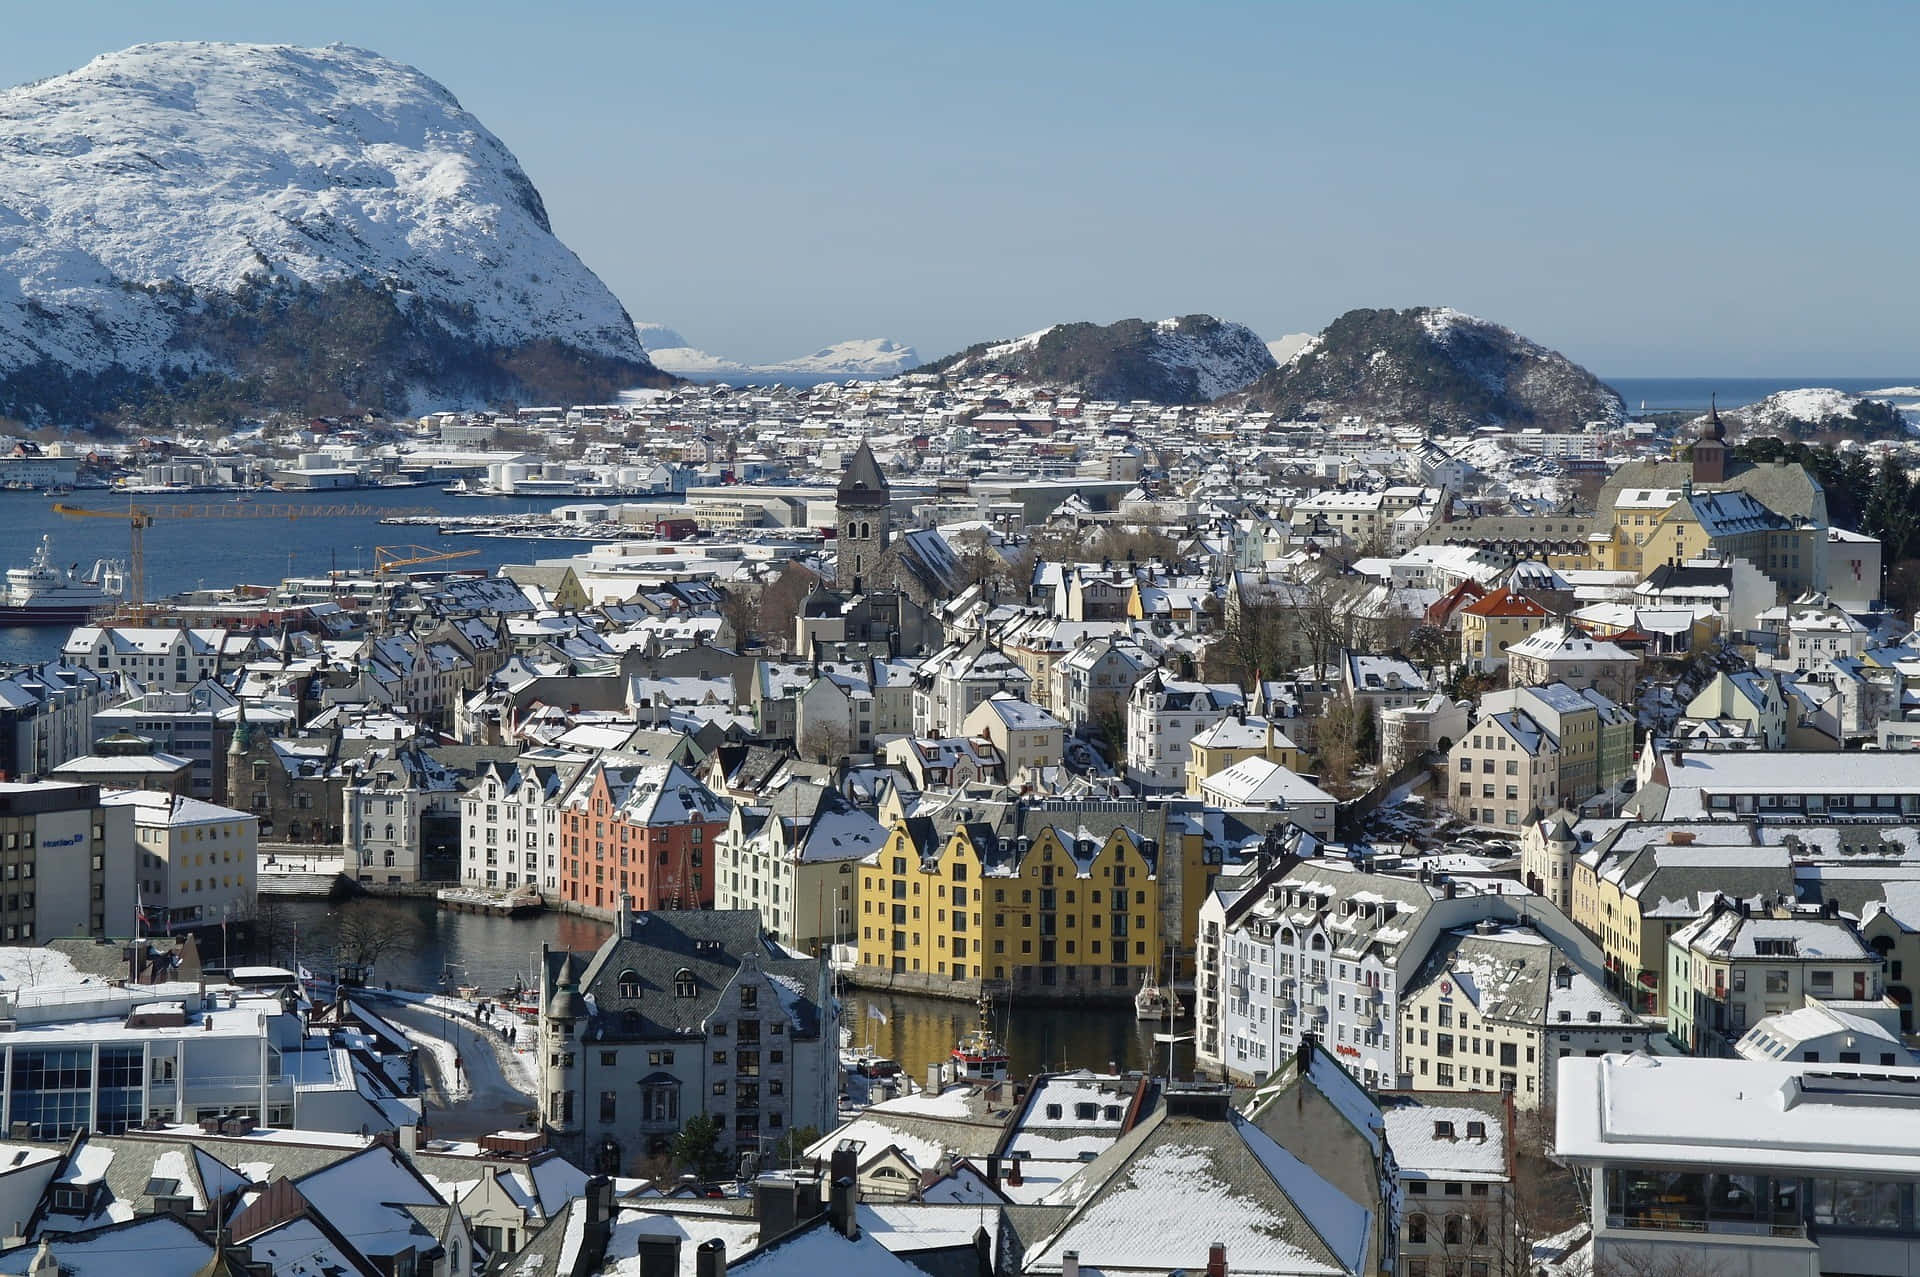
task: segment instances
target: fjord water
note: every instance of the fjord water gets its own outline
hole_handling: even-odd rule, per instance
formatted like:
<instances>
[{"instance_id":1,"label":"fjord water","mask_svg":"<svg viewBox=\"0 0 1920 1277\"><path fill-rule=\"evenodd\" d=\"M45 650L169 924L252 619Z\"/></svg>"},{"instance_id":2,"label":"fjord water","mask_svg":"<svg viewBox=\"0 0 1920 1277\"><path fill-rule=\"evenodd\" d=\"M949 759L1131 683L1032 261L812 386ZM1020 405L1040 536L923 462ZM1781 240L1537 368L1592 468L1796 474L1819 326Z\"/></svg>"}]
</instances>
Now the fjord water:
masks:
<instances>
[{"instance_id":1,"label":"fjord water","mask_svg":"<svg viewBox=\"0 0 1920 1277\"><path fill-rule=\"evenodd\" d=\"M1809 387L1826 387L1857 394L1889 389L1920 386L1920 378L1907 376L1867 378L1796 377L1792 378L1615 378L1603 380L1621 395L1630 412L1648 411L1705 411L1716 395L1721 408L1740 406L1758 401L1777 391Z\"/></svg>"},{"instance_id":2,"label":"fjord water","mask_svg":"<svg viewBox=\"0 0 1920 1277\"><path fill-rule=\"evenodd\" d=\"M592 950L611 932L608 924L556 912L514 919L441 910L428 900L359 897L337 902L304 901L275 903L275 952L255 955L285 965L297 960L317 972L330 964L335 930L344 913L369 914L381 927L409 934L412 948L376 963L374 981L423 991L469 984L490 994L531 980L541 943L560 949ZM1115 1006L1021 1004L1017 999L1011 1007L996 1006L994 1026L1010 1053L1016 1074L1070 1067L1166 1070L1166 1047L1152 1040L1163 1025L1136 1021L1131 1003ZM977 1024L978 1009L971 1003L855 989L842 994L842 1018L857 1046L896 1060L921 1079L928 1064L943 1060L962 1034ZM1175 1067L1184 1075L1192 1067L1191 1043L1180 1043Z\"/></svg>"},{"instance_id":3,"label":"fjord water","mask_svg":"<svg viewBox=\"0 0 1920 1277\"><path fill-rule=\"evenodd\" d=\"M162 513L145 534L146 591L151 599L197 588L219 588L241 583L273 586L284 578L371 568L375 546L417 544L431 551L474 550L473 556L448 562L444 567L484 569L577 553L588 543L475 536L441 536L433 526L380 524L381 514L297 518L168 518L168 507L232 504L233 493L209 492L177 495L139 495L136 504ZM72 518L53 513L54 498L38 492L0 492L0 570L26 564L42 533L52 533L54 561L87 571L98 558L127 559L129 530L126 518ZM452 496L434 487L250 494L251 504L300 507L355 506L381 511L420 510L454 517L543 511L581 499L479 499ZM57 656L68 631L59 627L0 627L0 662L45 660ZM84 490L56 500L89 509L126 511L128 497L108 492Z\"/></svg>"}]
</instances>

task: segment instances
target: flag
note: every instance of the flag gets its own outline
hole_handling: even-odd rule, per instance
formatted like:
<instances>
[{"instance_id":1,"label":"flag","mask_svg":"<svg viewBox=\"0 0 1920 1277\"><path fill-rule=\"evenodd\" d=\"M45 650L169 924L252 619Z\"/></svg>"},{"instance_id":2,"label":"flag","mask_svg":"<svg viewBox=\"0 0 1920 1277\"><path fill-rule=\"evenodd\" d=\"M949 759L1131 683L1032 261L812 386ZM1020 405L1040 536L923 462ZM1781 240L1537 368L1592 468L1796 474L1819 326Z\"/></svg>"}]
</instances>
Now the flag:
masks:
<instances>
[{"instance_id":1,"label":"flag","mask_svg":"<svg viewBox=\"0 0 1920 1277\"><path fill-rule=\"evenodd\" d=\"M882 1024L888 1023L889 1017L877 1004L869 1003L867 1009L867 1018L876 1020Z\"/></svg>"},{"instance_id":2,"label":"flag","mask_svg":"<svg viewBox=\"0 0 1920 1277\"><path fill-rule=\"evenodd\" d=\"M313 982L314 977L310 970L303 965L299 965L297 968L298 979L304 984L309 984Z\"/></svg>"}]
</instances>

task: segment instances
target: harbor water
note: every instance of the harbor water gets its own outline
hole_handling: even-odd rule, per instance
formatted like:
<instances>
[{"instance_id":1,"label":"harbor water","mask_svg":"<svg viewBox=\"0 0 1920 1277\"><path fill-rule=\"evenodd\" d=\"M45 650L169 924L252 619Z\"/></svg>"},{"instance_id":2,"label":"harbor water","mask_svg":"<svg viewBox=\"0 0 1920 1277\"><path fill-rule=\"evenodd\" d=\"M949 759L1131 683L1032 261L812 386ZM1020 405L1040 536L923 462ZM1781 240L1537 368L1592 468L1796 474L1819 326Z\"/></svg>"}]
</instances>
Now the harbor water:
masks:
<instances>
[{"instance_id":1,"label":"harbor water","mask_svg":"<svg viewBox=\"0 0 1920 1277\"><path fill-rule=\"evenodd\" d=\"M253 955L285 966L297 961L320 975L331 966L340 919L350 914L373 921L380 931L406 936L405 948L378 961L371 981L430 992L470 985L490 995L537 978L537 955L543 943L558 949L592 950L611 932L605 923L557 912L514 918L442 910L426 899L358 897L336 902L278 900L263 912L262 931L271 933L270 951ZM1016 1003L995 1005L993 1026L1008 1050L1016 1076L1047 1069L1078 1068L1166 1071L1166 1047L1153 1039L1165 1026L1137 1021L1132 1007ZM919 1079L979 1020L972 1003L854 989L842 993L842 1019L856 1047L895 1060ZM1191 1043L1181 1042L1174 1067L1183 1075L1191 1069ZM217 932L202 949L209 961L219 961Z\"/></svg>"},{"instance_id":2,"label":"harbor water","mask_svg":"<svg viewBox=\"0 0 1920 1277\"><path fill-rule=\"evenodd\" d=\"M475 551L472 555L432 566L492 572L502 565L582 554L592 542L467 535L442 536L432 525L382 525L383 513L413 510L454 517L545 512L581 498L499 499L456 497L432 486L316 492L258 492L239 504L222 492L135 496L136 505L160 513L145 533L146 594L152 599L200 588L226 588L240 583L273 586L288 576L319 576L331 571L371 571L376 546L419 545L430 551ZM56 498L37 492L0 492L0 569L26 564L42 534L51 534L54 562L87 570L96 560L129 558L128 496L85 490ZM375 513L301 518L168 518L170 506L225 506L366 507ZM0 627L0 663L39 661L57 656L69 630L53 627ZM53 513L55 501L88 509L119 512L118 518L76 518Z\"/></svg>"}]
</instances>

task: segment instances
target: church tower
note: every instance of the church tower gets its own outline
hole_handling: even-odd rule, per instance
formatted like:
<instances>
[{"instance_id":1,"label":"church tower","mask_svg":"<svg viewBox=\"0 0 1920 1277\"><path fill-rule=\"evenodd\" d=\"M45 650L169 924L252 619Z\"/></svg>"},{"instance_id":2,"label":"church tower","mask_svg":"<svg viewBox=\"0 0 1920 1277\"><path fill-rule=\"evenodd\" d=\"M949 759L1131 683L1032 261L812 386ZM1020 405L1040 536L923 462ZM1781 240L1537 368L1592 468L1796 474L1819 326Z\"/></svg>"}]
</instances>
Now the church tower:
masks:
<instances>
[{"instance_id":1,"label":"church tower","mask_svg":"<svg viewBox=\"0 0 1920 1277\"><path fill-rule=\"evenodd\" d=\"M845 594L889 586L891 566L885 561L890 542L890 490L870 447L863 439L847 465L837 491L836 510L837 589Z\"/></svg>"},{"instance_id":2,"label":"church tower","mask_svg":"<svg viewBox=\"0 0 1920 1277\"><path fill-rule=\"evenodd\" d=\"M1692 450L1692 482L1697 485L1709 484L1716 485L1724 483L1726 475L1727 451L1724 425L1717 413L1717 399L1710 407L1710 414Z\"/></svg>"}]
</instances>

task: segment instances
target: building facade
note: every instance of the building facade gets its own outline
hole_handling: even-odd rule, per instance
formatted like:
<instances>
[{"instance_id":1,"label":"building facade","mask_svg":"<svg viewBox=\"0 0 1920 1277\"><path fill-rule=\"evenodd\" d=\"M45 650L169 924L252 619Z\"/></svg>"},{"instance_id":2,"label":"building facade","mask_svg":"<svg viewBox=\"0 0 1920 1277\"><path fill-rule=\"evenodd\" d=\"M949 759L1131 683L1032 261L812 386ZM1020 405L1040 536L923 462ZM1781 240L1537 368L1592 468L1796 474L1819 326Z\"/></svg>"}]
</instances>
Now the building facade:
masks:
<instances>
[{"instance_id":1,"label":"building facade","mask_svg":"<svg viewBox=\"0 0 1920 1277\"><path fill-rule=\"evenodd\" d=\"M539 1119L551 1139L596 1171L626 1171L642 1158L660 1156L688 1119L704 1112L719 1121L724 1152L758 1152L797 1128L832 1129L838 1097L839 1022L826 958L794 960L764 932L752 911L633 912L620 908L613 933L593 953L542 950Z\"/></svg>"}]
</instances>

